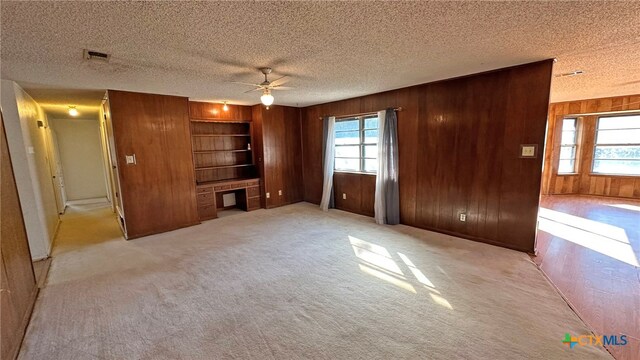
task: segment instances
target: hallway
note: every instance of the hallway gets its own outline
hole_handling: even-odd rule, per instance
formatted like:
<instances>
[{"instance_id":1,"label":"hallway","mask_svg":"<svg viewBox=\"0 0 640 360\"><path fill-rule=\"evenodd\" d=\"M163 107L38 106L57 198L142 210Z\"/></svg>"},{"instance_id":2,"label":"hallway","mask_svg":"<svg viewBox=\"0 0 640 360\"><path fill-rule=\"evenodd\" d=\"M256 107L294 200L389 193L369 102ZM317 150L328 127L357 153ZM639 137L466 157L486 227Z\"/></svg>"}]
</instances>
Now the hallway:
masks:
<instances>
[{"instance_id":1,"label":"hallway","mask_svg":"<svg viewBox=\"0 0 640 360\"><path fill-rule=\"evenodd\" d=\"M626 346L609 346L608 350L618 359L637 359L640 349L640 269L638 265L640 257L640 201L599 197L561 195L557 196L543 196L539 216L538 255L534 260L560 291L583 320L599 335L617 335L626 334L629 342Z\"/></svg>"},{"instance_id":2,"label":"hallway","mask_svg":"<svg viewBox=\"0 0 640 360\"><path fill-rule=\"evenodd\" d=\"M68 205L65 214L61 216L62 223L52 249L52 262L46 282L46 286L55 285L120 269L130 260L122 258L123 253L118 250L128 244L122 235L117 223L117 217L111 210L110 204L103 202L81 205ZM107 256L117 252L118 256Z\"/></svg>"}]
</instances>

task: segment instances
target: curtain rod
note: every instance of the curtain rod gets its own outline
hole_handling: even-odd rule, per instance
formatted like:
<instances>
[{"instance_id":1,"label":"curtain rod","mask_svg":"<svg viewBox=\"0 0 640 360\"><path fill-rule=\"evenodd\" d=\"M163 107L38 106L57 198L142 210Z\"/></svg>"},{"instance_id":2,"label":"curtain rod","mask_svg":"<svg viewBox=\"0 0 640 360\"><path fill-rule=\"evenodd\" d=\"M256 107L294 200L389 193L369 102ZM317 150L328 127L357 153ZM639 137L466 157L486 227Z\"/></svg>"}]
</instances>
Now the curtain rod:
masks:
<instances>
[{"instance_id":1,"label":"curtain rod","mask_svg":"<svg viewBox=\"0 0 640 360\"><path fill-rule=\"evenodd\" d=\"M349 114L347 115L334 116L337 118L342 118L357 117L366 115L370 115L377 114L377 112L366 112L364 113ZM392 109L395 111L401 111L404 109L401 107L400 107ZM322 116L318 118L321 119L325 118ZM332 116L330 115L325 115L328 116Z\"/></svg>"}]
</instances>

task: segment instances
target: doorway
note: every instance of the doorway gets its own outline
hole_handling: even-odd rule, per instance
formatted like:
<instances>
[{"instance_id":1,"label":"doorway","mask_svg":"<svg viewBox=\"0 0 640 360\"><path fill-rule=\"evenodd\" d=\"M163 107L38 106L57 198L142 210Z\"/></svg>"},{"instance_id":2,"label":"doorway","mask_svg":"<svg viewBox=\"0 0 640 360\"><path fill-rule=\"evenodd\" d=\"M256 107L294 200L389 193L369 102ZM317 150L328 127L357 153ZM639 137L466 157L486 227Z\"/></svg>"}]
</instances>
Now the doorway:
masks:
<instances>
[{"instance_id":1,"label":"doorway","mask_svg":"<svg viewBox=\"0 0 640 360\"><path fill-rule=\"evenodd\" d=\"M537 252L534 261L563 295L567 302L591 329L599 336L625 336L626 345L606 345L607 350L617 359L631 359L640 352L640 312L640 304L640 111L609 111L586 113L587 109L594 109L590 101L552 104L550 110L541 198L538 221Z\"/></svg>"}]
</instances>

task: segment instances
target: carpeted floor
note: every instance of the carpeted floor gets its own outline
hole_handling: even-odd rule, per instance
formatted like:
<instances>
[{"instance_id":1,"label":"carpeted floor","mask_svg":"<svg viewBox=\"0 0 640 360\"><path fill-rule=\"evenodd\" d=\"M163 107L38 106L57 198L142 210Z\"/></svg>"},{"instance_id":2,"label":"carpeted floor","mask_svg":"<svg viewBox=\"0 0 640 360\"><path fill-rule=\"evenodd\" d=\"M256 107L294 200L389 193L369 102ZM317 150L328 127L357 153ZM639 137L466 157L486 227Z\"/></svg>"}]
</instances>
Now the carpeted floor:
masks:
<instances>
[{"instance_id":1,"label":"carpeted floor","mask_svg":"<svg viewBox=\"0 0 640 360\"><path fill-rule=\"evenodd\" d=\"M21 352L20 359L350 359L595 359L611 357L600 347L584 346L569 347L561 342L565 334L580 335L589 332L525 254L404 226L378 226L372 219L339 211L322 212L312 204L301 203L280 208L237 214L176 231L126 242L120 236L115 220L108 208L68 209L54 248L53 260L46 287L42 289Z\"/></svg>"}]
</instances>

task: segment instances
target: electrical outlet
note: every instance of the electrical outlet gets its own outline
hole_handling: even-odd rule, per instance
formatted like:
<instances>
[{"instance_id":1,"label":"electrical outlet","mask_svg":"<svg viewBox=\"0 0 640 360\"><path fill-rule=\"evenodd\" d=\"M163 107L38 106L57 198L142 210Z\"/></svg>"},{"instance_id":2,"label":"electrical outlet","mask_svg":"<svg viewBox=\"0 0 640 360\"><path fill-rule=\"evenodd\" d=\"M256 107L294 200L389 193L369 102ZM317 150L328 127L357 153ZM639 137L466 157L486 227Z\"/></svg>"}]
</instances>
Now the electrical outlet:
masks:
<instances>
[{"instance_id":1,"label":"electrical outlet","mask_svg":"<svg viewBox=\"0 0 640 360\"><path fill-rule=\"evenodd\" d=\"M466 214L462 213L459 216L459 220L462 222L466 222Z\"/></svg>"},{"instance_id":2,"label":"electrical outlet","mask_svg":"<svg viewBox=\"0 0 640 360\"><path fill-rule=\"evenodd\" d=\"M279 196L282 196L282 190L279 190L278 193Z\"/></svg>"},{"instance_id":3,"label":"electrical outlet","mask_svg":"<svg viewBox=\"0 0 640 360\"><path fill-rule=\"evenodd\" d=\"M343 192L342 197L345 201L347 198L347 197L346 193L344 193Z\"/></svg>"},{"instance_id":4,"label":"electrical outlet","mask_svg":"<svg viewBox=\"0 0 640 360\"><path fill-rule=\"evenodd\" d=\"M267 191L266 196L267 199L270 198L270 193L268 192Z\"/></svg>"}]
</instances>

